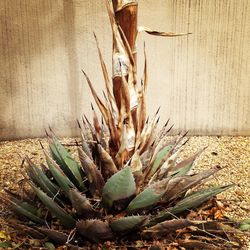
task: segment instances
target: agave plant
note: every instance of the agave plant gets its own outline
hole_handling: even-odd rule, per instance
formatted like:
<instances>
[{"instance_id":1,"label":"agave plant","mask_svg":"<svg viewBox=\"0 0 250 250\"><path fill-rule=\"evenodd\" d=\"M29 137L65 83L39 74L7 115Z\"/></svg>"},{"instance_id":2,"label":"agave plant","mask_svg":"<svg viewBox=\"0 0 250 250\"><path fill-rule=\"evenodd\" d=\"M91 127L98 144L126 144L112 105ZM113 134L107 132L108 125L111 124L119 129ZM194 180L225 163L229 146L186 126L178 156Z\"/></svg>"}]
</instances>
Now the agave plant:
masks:
<instances>
[{"instance_id":1,"label":"agave plant","mask_svg":"<svg viewBox=\"0 0 250 250\"><path fill-rule=\"evenodd\" d=\"M106 0L113 36L113 73L112 84L109 79L108 72L101 53L99 45L96 39L106 90L103 101L97 94L92 83L87 74L83 71L102 118L100 119L92 104L93 116L93 124L85 116L78 123L81 136L81 142L76 142L79 159L74 159L72 155L59 141L51 129L47 133L49 146L47 150L42 144L47 165L36 166L27 155L24 160L26 173L25 178L30 188L20 195L8 191L0 196L3 203L18 215L18 219L10 221L10 225L35 238L42 239L47 238L56 243L61 244L82 245L85 241L98 242L121 239L157 239L163 237L171 242L177 241L181 245L188 248L194 246L202 248L214 247L218 249L229 242L223 238L232 228L220 222L203 218L195 219L189 219L190 210L197 208L224 190L228 189L231 185L197 188L221 169L217 166L198 173L192 173L192 168L194 161L204 149L186 159L180 161L178 157L186 142L185 134L181 134L170 140L166 137L171 128L168 121L158 133L157 126L159 119L159 109L152 118L146 117L145 94L147 83L147 61L145 56L144 76L141 85L137 84L136 73L136 57L134 51L134 44L136 36L127 33L118 23L123 11L133 14L137 9L137 1L112 1L116 4ZM183 35L170 33L158 32L147 29L141 28L151 34L168 36Z\"/></svg>"}]
</instances>

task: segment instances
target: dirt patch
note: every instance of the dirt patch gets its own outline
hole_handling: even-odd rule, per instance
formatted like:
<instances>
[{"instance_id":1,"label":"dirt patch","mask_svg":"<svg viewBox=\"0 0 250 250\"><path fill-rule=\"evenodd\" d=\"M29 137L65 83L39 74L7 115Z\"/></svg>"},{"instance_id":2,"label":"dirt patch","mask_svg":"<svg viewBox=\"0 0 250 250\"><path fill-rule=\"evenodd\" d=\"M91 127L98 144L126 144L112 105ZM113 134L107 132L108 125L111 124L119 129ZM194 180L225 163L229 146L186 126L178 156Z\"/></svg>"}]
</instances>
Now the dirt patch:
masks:
<instances>
[{"instance_id":1,"label":"dirt patch","mask_svg":"<svg viewBox=\"0 0 250 250\"><path fill-rule=\"evenodd\" d=\"M234 183L235 187L219 195L218 199L229 205L226 212L227 216L236 220L241 220L250 217L250 162L250 137L224 137L198 136L196 137L190 137L190 139L181 155L183 157L187 156L208 145L208 147L199 157L195 162L194 171L201 169L207 169L213 166L218 165L226 168L220 171L212 181L213 183L222 184ZM25 139L27 140L13 141L9 142L9 141L0 142L0 192L5 188L7 188L14 191L21 190L23 184L21 180L23 178L22 173L24 170L21 165L23 157L27 155L37 164L44 162L44 156L39 141L46 147L47 143L46 139ZM4 219L10 215L0 204L0 231L6 230L7 227ZM60 140L67 145L74 143L74 139L70 138L64 138ZM75 147L69 146L70 151L75 154ZM248 237L248 246L244 249L250 249L250 237Z\"/></svg>"}]
</instances>

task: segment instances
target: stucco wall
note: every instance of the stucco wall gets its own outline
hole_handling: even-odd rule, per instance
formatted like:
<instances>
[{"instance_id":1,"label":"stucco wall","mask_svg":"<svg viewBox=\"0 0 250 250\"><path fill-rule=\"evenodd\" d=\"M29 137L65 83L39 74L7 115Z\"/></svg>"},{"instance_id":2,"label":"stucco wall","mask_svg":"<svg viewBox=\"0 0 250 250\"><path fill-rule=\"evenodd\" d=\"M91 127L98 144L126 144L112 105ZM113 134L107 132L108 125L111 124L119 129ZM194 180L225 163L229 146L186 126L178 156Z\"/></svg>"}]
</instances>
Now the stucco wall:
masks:
<instances>
[{"instance_id":1,"label":"stucco wall","mask_svg":"<svg viewBox=\"0 0 250 250\"><path fill-rule=\"evenodd\" d=\"M149 72L148 107L151 114L161 105L161 123L169 117L175 125L175 132L188 129L191 134L213 134L250 135L250 2L246 0L139 0L139 24L160 30L182 32L192 32L191 36L175 38L161 38L141 34L138 39L139 77L142 72L142 45L145 40L148 54ZM80 70L85 69L100 94L104 85L93 35L93 31L97 34L106 62L111 65L111 42L109 22L103 0L0 0L0 7L0 139L9 139L31 137L44 135L44 128L49 125L60 135L77 135L76 118L80 118L83 113L90 116L90 92Z\"/></svg>"}]
</instances>

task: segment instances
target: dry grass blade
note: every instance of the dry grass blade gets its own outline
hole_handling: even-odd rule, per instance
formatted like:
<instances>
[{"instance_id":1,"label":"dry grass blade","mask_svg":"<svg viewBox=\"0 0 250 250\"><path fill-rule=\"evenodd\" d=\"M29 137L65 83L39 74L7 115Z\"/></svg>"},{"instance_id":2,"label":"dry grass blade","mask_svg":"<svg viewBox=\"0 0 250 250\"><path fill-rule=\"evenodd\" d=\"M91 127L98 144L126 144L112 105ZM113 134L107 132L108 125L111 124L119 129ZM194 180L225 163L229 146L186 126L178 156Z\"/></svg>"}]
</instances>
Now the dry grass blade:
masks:
<instances>
[{"instance_id":1,"label":"dry grass blade","mask_svg":"<svg viewBox=\"0 0 250 250\"><path fill-rule=\"evenodd\" d=\"M144 44L144 64L143 79L143 83L144 91L146 91L148 84L148 72L147 74L148 70L147 61L146 48L145 41Z\"/></svg>"},{"instance_id":2,"label":"dry grass blade","mask_svg":"<svg viewBox=\"0 0 250 250\"><path fill-rule=\"evenodd\" d=\"M183 36L189 35L192 33L179 33L169 32L165 32L153 30L147 27L141 26L137 28L139 33L143 31L151 35L160 36L170 37Z\"/></svg>"},{"instance_id":3,"label":"dry grass blade","mask_svg":"<svg viewBox=\"0 0 250 250\"><path fill-rule=\"evenodd\" d=\"M101 131L101 126L98 119L97 115L91 102L91 106L93 115L93 124L95 129L95 133L97 137L98 141L100 141Z\"/></svg>"},{"instance_id":4,"label":"dry grass blade","mask_svg":"<svg viewBox=\"0 0 250 250\"><path fill-rule=\"evenodd\" d=\"M96 143L97 141L97 137L94 129L92 125L88 119L84 113L83 118L85 121L86 126L88 130L90 133L88 133L92 136L90 136L91 140L95 141Z\"/></svg>"},{"instance_id":5,"label":"dry grass blade","mask_svg":"<svg viewBox=\"0 0 250 250\"><path fill-rule=\"evenodd\" d=\"M91 91L94 98L98 107L102 114L106 122L108 121L107 109L106 107L98 96L92 85L92 84L89 78L86 73L82 70L82 72L84 75L86 79Z\"/></svg>"},{"instance_id":6,"label":"dry grass blade","mask_svg":"<svg viewBox=\"0 0 250 250\"><path fill-rule=\"evenodd\" d=\"M117 114L118 111L116 105L115 100L112 93L112 86L109 79L107 68L103 59L103 58L99 45L97 38L94 32L94 35L96 42L97 47L100 61L103 74L105 82L106 89L109 101L113 112L115 112Z\"/></svg>"},{"instance_id":7,"label":"dry grass blade","mask_svg":"<svg viewBox=\"0 0 250 250\"><path fill-rule=\"evenodd\" d=\"M145 93L143 88L142 86L140 93L139 93L137 113L137 128L136 143L136 147L137 149L139 145L141 140L141 134L143 130L145 124L146 116L146 108L145 97Z\"/></svg>"},{"instance_id":8,"label":"dry grass blade","mask_svg":"<svg viewBox=\"0 0 250 250\"><path fill-rule=\"evenodd\" d=\"M152 140L154 136L153 136L156 131L156 127L158 123L159 119L157 116L160 108L158 108L157 112L155 114L150 123L147 124L147 121L142 132L141 133L141 142L139 147L140 153L141 155L144 152L153 141Z\"/></svg>"},{"instance_id":9,"label":"dry grass blade","mask_svg":"<svg viewBox=\"0 0 250 250\"><path fill-rule=\"evenodd\" d=\"M120 144L119 137L119 133L115 123L115 121L113 117L112 113L109 109L108 111L108 126L110 133L110 140L111 150L112 148L116 151L119 148ZM111 154L113 153L112 151Z\"/></svg>"}]
</instances>

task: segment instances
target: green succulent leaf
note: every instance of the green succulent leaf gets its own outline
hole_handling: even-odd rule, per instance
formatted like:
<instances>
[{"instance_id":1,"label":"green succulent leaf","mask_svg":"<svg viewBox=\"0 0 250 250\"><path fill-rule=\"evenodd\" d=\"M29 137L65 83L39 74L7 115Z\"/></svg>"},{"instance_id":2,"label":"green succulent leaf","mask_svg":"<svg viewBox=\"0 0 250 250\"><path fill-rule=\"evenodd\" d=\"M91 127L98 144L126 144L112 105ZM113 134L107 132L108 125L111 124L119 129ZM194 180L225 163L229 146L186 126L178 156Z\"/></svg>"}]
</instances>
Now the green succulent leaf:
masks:
<instances>
[{"instance_id":1,"label":"green succulent leaf","mask_svg":"<svg viewBox=\"0 0 250 250\"><path fill-rule=\"evenodd\" d=\"M169 184L167 188L166 193L163 198L163 201L167 202L167 201L176 199L177 197L182 196L189 190L194 187L208 180L208 178L216 173L222 169L218 166L216 166L212 168L207 170L201 171L200 173L192 175L179 176L175 177L177 176L169 177L171 178L169 182Z\"/></svg>"},{"instance_id":2,"label":"green succulent leaf","mask_svg":"<svg viewBox=\"0 0 250 250\"><path fill-rule=\"evenodd\" d=\"M84 187L82 175L83 174L80 166L78 163L67 150L59 141L55 136L53 136L52 141L50 145L50 150L52 154L53 157L57 163L62 168L64 172L81 191L83 191L87 189Z\"/></svg>"},{"instance_id":3,"label":"green succulent leaf","mask_svg":"<svg viewBox=\"0 0 250 250\"><path fill-rule=\"evenodd\" d=\"M173 174L175 177L184 176L192 169L193 163L194 162L191 162L184 166L180 169L173 173Z\"/></svg>"},{"instance_id":4,"label":"green succulent leaf","mask_svg":"<svg viewBox=\"0 0 250 250\"><path fill-rule=\"evenodd\" d=\"M130 212L138 210L144 208L148 207L156 203L160 200L164 193L165 192L157 193L153 187L148 187L134 198L129 204L127 208L127 211Z\"/></svg>"},{"instance_id":5,"label":"green succulent leaf","mask_svg":"<svg viewBox=\"0 0 250 250\"><path fill-rule=\"evenodd\" d=\"M20 206L24 209L27 210L33 214L37 216L38 216L39 213L37 208L34 206L25 201L19 200L14 197L9 198L15 203Z\"/></svg>"},{"instance_id":6,"label":"green succulent leaf","mask_svg":"<svg viewBox=\"0 0 250 250\"><path fill-rule=\"evenodd\" d=\"M56 204L52 198L51 198L45 193L40 189L31 184L32 187L34 191L43 204L48 208L53 215L57 217L64 226L68 228L72 228L75 226L76 222L71 215L66 212L66 211Z\"/></svg>"},{"instance_id":7,"label":"green succulent leaf","mask_svg":"<svg viewBox=\"0 0 250 250\"><path fill-rule=\"evenodd\" d=\"M38 186L42 188L44 192L46 192L50 197L54 197L59 191L59 187L52 182L46 175L41 168L37 167L29 158L25 158L29 165L26 169L26 171L31 180Z\"/></svg>"},{"instance_id":8,"label":"green succulent leaf","mask_svg":"<svg viewBox=\"0 0 250 250\"><path fill-rule=\"evenodd\" d=\"M165 193L169 181L170 180L166 178L153 184L149 186L135 197L129 204L127 208L127 211L131 213L132 212L145 208L146 208L155 204L158 203Z\"/></svg>"},{"instance_id":9,"label":"green succulent leaf","mask_svg":"<svg viewBox=\"0 0 250 250\"><path fill-rule=\"evenodd\" d=\"M149 177L151 176L159 169L160 165L161 162L167 153L172 149L172 145L167 145L167 146L160 150L157 154L150 171L149 173Z\"/></svg>"},{"instance_id":10,"label":"green succulent leaf","mask_svg":"<svg viewBox=\"0 0 250 250\"><path fill-rule=\"evenodd\" d=\"M25 216L35 222L41 224L45 224L45 221L37 216L35 215L24 207L22 205L24 204L18 205L16 203L16 206L14 208L15 211L20 214Z\"/></svg>"},{"instance_id":11,"label":"green succulent leaf","mask_svg":"<svg viewBox=\"0 0 250 250\"><path fill-rule=\"evenodd\" d=\"M157 223L161 222L165 220L171 216L171 214L177 214L189 209L195 208L197 207L212 197L224 191L233 186L232 184L228 185L220 186L208 188L201 190L195 192L187 196L176 204L176 205L168 210L168 212L164 212L153 219L150 223L150 225L153 225Z\"/></svg>"},{"instance_id":12,"label":"green succulent leaf","mask_svg":"<svg viewBox=\"0 0 250 250\"><path fill-rule=\"evenodd\" d=\"M49 194L49 191L53 196L53 197L58 193L60 188L51 181L38 166L36 169L37 173L37 177L40 179L38 181L44 188L44 191L46 191L45 189L47 189Z\"/></svg>"},{"instance_id":13,"label":"green succulent leaf","mask_svg":"<svg viewBox=\"0 0 250 250\"><path fill-rule=\"evenodd\" d=\"M111 229L115 232L128 232L133 230L137 228L142 226L142 225L146 220L147 218L144 216L127 216L114 221L110 224Z\"/></svg>"},{"instance_id":14,"label":"green succulent leaf","mask_svg":"<svg viewBox=\"0 0 250 250\"><path fill-rule=\"evenodd\" d=\"M19 200L12 196L10 197L5 197L1 195L0 198L4 203L5 204L7 204L14 212L18 214L26 217L35 222L39 224L45 224L45 220L41 219L38 215L38 209L31 205L26 202Z\"/></svg>"},{"instance_id":15,"label":"green succulent leaf","mask_svg":"<svg viewBox=\"0 0 250 250\"><path fill-rule=\"evenodd\" d=\"M189 195L180 201L171 209L171 213L172 213L176 214L188 209L195 208L202 204L202 203L206 201L212 197L224 191L233 186L234 185L227 185L223 186L220 186L209 188L204 189L193 193Z\"/></svg>"},{"instance_id":16,"label":"green succulent leaf","mask_svg":"<svg viewBox=\"0 0 250 250\"><path fill-rule=\"evenodd\" d=\"M129 166L126 167L115 174L110 178L108 180L105 185L103 189L102 196L102 202L105 208L110 209L112 208L114 201L118 201L123 199L127 199L134 196L134 195L136 191L136 186L134 178L131 170Z\"/></svg>"},{"instance_id":17,"label":"green succulent leaf","mask_svg":"<svg viewBox=\"0 0 250 250\"><path fill-rule=\"evenodd\" d=\"M45 152L46 160L51 173L55 179L56 181L65 193L68 194L70 188L71 188L75 187L73 183L71 181L65 174L53 159Z\"/></svg>"}]
</instances>

